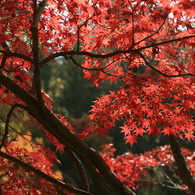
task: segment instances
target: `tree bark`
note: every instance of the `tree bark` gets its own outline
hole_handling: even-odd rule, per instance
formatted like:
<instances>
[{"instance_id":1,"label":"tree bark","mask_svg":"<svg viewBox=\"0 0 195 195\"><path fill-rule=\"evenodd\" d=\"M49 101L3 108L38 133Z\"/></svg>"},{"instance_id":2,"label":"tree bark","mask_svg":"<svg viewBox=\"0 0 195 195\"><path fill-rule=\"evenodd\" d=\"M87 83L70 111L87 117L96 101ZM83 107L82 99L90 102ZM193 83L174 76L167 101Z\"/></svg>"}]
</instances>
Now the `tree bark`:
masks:
<instances>
[{"instance_id":1,"label":"tree bark","mask_svg":"<svg viewBox=\"0 0 195 195\"><path fill-rule=\"evenodd\" d=\"M19 86L8 77L0 73L0 83L8 89L24 102L24 103L28 105L29 109L28 111L37 121L41 123L48 132L54 136L63 144L71 150L89 161L92 165L96 167L104 178L113 189L120 195L136 195L132 190L125 186L110 169L109 167L102 158L96 151L89 147L79 138L70 131L65 124L62 123L49 108L45 105L40 106L37 99L32 95L24 89Z\"/></svg>"},{"instance_id":2,"label":"tree bark","mask_svg":"<svg viewBox=\"0 0 195 195\"><path fill-rule=\"evenodd\" d=\"M176 169L177 174L184 184L188 186L189 190L193 193L191 194L195 194L195 179L193 175L191 173L186 163L185 158L182 152L179 142L175 136L173 135L169 135L171 136L168 136L169 143L171 147L171 148L175 161L177 165L177 171Z\"/></svg>"}]
</instances>

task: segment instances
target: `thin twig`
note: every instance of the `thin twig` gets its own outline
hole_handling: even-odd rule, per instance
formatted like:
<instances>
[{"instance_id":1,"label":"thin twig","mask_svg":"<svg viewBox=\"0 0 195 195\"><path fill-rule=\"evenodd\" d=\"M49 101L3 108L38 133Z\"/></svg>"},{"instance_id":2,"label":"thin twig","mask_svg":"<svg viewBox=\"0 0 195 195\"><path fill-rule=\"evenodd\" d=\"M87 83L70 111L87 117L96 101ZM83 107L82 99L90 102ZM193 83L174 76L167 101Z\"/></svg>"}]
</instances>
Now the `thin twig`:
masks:
<instances>
[{"instance_id":1,"label":"thin twig","mask_svg":"<svg viewBox=\"0 0 195 195\"><path fill-rule=\"evenodd\" d=\"M77 62L76 61L73 57L67 58L65 57L66 60L69 59L73 62L75 63L73 64L75 64L82 69L92 71L100 71L106 67L100 68L88 68L84 67Z\"/></svg>"},{"instance_id":2,"label":"thin twig","mask_svg":"<svg viewBox=\"0 0 195 195\"><path fill-rule=\"evenodd\" d=\"M134 45L137 45L143 41L148 39L155 35L156 34L158 34L161 29L164 25L168 16L168 14L166 18L165 18L163 22L155 32L150 35L135 43Z\"/></svg>"},{"instance_id":3,"label":"thin twig","mask_svg":"<svg viewBox=\"0 0 195 195\"><path fill-rule=\"evenodd\" d=\"M77 32L77 46L76 51L79 51L80 47L80 29L85 25L86 25L89 20L92 19L93 15L92 16L87 19L87 20L83 22L83 25L82 23L79 27L78 25Z\"/></svg>"},{"instance_id":4,"label":"thin twig","mask_svg":"<svg viewBox=\"0 0 195 195\"><path fill-rule=\"evenodd\" d=\"M7 117L5 123L5 130L0 146L0 150L4 145L5 147L5 143L8 135L9 129L9 125L10 119L14 111L17 107L23 107L23 105L18 104L14 104L11 108L7 115Z\"/></svg>"},{"instance_id":5,"label":"thin twig","mask_svg":"<svg viewBox=\"0 0 195 195\"><path fill-rule=\"evenodd\" d=\"M1 44L5 52L11 52L10 48L9 47L5 41L1 42Z\"/></svg>"},{"instance_id":6,"label":"thin twig","mask_svg":"<svg viewBox=\"0 0 195 195\"><path fill-rule=\"evenodd\" d=\"M132 19L131 24L132 22L132 42L131 44L132 46L131 45L132 49L134 47L135 37L135 29L134 22L135 20L134 15L134 11L135 11L131 6L132 12ZM130 3L128 0L129 4L130 6Z\"/></svg>"},{"instance_id":7,"label":"thin twig","mask_svg":"<svg viewBox=\"0 0 195 195\"><path fill-rule=\"evenodd\" d=\"M33 136L32 135L25 133L21 133L19 132L11 126L9 124L9 128L16 133L22 137L22 138L28 140L26 141L30 141L23 136L23 135L31 137L29 136ZM5 120L0 116L1 121L5 123L6 123L6 120ZM47 137L45 136L40 136L43 137Z\"/></svg>"},{"instance_id":8,"label":"thin twig","mask_svg":"<svg viewBox=\"0 0 195 195\"><path fill-rule=\"evenodd\" d=\"M75 64L82 69L92 71L100 71L107 75L107 76L111 76L119 78L123 77L125 76L120 76L109 73L108 73L103 69L105 69L115 62L116 61L118 61L118 59L115 60L109 64L104 67L100 68L88 68L84 67L78 63L77 64L76 60L73 59L75 58L69 57L71 58L67 58L73 61L74 63ZM65 59L67 59L66 57Z\"/></svg>"},{"instance_id":9,"label":"thin twig","mask_svg":"<svg viewBox=\"0 0 195 195\"><path fill-rule=\"evenodd\" d=\"M168 78L175 77L179 77L190 76L195 77L195 74L188 73L176 75L168 75L160 71L150 64L146 58L145 59L144 55L139 52L134 52L137 54L144 60L145 64L151 68L153 70L161 75L165 77L170 77Z\"/></svg>"}]
</instances>

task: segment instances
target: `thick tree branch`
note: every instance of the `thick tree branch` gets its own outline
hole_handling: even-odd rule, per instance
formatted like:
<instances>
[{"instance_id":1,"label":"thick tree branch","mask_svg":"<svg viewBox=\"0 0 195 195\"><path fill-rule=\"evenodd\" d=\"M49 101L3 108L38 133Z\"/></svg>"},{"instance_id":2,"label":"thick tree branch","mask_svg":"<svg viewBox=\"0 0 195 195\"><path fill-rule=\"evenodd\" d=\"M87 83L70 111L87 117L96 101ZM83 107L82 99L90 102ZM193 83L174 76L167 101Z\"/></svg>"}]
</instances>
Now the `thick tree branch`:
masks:
<instances>
[{"instance_id":1,"label":"thick tree branch","mask_svg":"<svg viewBox=\"0 0 195 195\"><path fill-rule=\"evenodd\" d=\"M183 182L186 186L187 185L190 190L194 195L195 193L195 180L194 176L193 176L188 168L183 154L181 150L181 148L177 139L174 135L169 135L171 136L168 136L169 143L171 147L172 152L176 163L177 165L177 174Z\"/></svg>"},{"instance_id":2,"label":"thick tree branch","mask_svg":"<svg viewBox=\"0 0 195 195\"><path fill-rule=\"evenodd\" d=\"M41 79L40 72L39 55L39 38L38 27L38 23L40 19L41 14L44 9L45 6L47 2L47 0L43 0L39 5L37 5L37 0L34 0L34 4L33 11L34 11L33 16L33 23L31 28L32 34L33 48L33 52L34 70L34 75L33 79L32 92L35 92L36 95L39 100L40 108L44 101L43 100L43 99L41 91ZM38 6L38 8L36 7Z\"/></svg>"},{"instance_id":3,"label":"thick tree branch","mask_svg":"<svg viewBox=\"0 0 195 195\"><path fill-rule=\"evenodd\" d=\"M39 107L38 100L33 96L10 79L1 73L0 74L0 84L4 85L7 88L19 98L27 104L31 110L30 114L45 127L48 131L50 133L58 139L61 143L65 145L71 150L83 157L89 160L91 164L93 164L95 168L97 168L104 178L116 191L120 195L134 195L134 192L125 186L110 169L109 167L101 157L98 153L89 147L81 140L68 129L67 126L62 123L47 106L43 105L41 112Z\"/></svg>"},{"instance_id":4,"label":"thick tree branch","mask_svg":"<svg viewBox=\"0 0 195 195\"><path fill-rule=\"evenodd\" d=\"M35 97L33 96L27 91L18 85L14 82L8 77L7 78L4 74L0 73L0 83L15 94L19 94L15 96L17 96L29 106L29 107L34 105L35 103L36 105L36 101L37 101Z\"/></svg>"},{"instance_id":5,"label":"thick tree branch","mask_svg":"<svg viewBox=\"0 0 195 195\"><path fill-rule=\"evenodd\" d=\"M36 28L37 28L38 24L39 21L42 13L45 7L48 0L44 0L37 5L37 0L34 0L34 8L33 23L33 27ZM38 9L37 7L38 5Z\"/></svg>"},{"instance_id":6,"label":"thick tree branch","mask_svg":"<svg viewBox=\"0 0 195 195\"><path fill-rule=\"evenodd\" d=\"M99 171L112 188L117 191L119 195L134 195L134 193L121 182L117 177L110 169L109 167L101 157L98 152L97 152L89 147L81 140L69 131L65 125L61 123L61 122L46 106L44 110L44 115L39 115L38 112L34 113L29 113L36 118L36 120L40 122L44 127L46 129L62 143L67 146L67 147L87 160L99 170Z\"/></svg>"},{"instance_id":7,"label":"thick tree branch","mask_svg":"<svg viewBox=\"0 0 195 195\"><path fill-rule=\"evenodd\" d=\"M76 188L68 184L66 184L53 178L41 171L33 167L28 164L23 162L18 159L11 156L5 153L0 151L0 156L1 156L17 164L17 165L22 167L26 169L31 171L43 179L44 179L70 192L81 195L91 195L91 193L87 192L84 191Z\"/></svg>"}]
</instances>

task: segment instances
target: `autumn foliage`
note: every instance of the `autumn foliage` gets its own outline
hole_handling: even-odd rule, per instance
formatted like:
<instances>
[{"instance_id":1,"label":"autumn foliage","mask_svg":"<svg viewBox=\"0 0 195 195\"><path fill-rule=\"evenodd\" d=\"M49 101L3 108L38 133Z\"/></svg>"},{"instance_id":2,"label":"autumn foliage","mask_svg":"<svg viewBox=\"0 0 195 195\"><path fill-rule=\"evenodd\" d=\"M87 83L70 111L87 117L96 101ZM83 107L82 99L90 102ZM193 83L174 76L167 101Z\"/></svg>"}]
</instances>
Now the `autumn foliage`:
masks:
<instances>
[{"instance_id":1,"label":"autumn foliage","mask_svg":"<svg viewBox=\"0 0 195 195\"><path fill-rule=\"evenodd\" d=\"M83 163L94 179L103 194L110 194L109 189L113 188L118 194L135 194L134 192L139 186L139 181L143 175L149 174L147 170L152 167L166 166L171 168L177 167L174 177L180 178L183 183L178 188L195 194L195 173L194 153L187 149L181 148L177 139L194 141L194 136L195 72L195 2L183 0L112 0L24 0L0 0L0 103L9 108L7 116L0 119L4 126L1 132L0 147L0 160L1 190L2 194L91 194L88 180ZM80 132L75 131L64 116L53 112L52 100L43 90L42 86L41 69L57 57L62 57L66 60L74 62L75 66L83 70L84 77L97 87L107 80L112 84L118 81L122 83L120 89L98 98L94 103L89 115L90 121ZM53 152L41 143L31 143L32 151L17 145L17 140L10 135L13 130L10 124L12 119L18 112L22 112L44 132L48 141L56 146L56 150L67 154L76 166L81 179L81 186L74 186L59 179L52 170L53 163L60 163ZM170 145L157 148L139 155L128 153L118 156L114 155L115 148L111 145L104 145L102 151L98 152L86 145L83 141L92 133L107 135L115 125L116 121L122 121L121 130L127 143L131 145L136 144L143 135L155 136L161 134L168 138ZM77 61L76 56L82 56L83 62Z\"/></svg>"}]
</instances>

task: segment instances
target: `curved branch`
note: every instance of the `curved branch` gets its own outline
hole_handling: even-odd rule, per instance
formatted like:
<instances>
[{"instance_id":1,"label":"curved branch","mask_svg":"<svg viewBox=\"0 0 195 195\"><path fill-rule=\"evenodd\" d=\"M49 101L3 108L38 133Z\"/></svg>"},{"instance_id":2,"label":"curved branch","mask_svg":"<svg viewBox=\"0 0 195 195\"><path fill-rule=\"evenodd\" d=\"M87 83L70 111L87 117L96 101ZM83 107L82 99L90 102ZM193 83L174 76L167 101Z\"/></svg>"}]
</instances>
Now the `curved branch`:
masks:
<instances>
[{"instance_id":1,"label":"curved branch","mask_svg":"<svg viewBox=\"0 0 195 195\"><path fill-rule=\"evenodd\" d=\"M150 45L136 49L132 49L132 48L125 50L119 50L106 54L96 54L85 51L77 51L71 50L73 51L60 52L53 54L52 54L44 59L40 62L40 66L42 66L49 61L57 57L64 56L73 56L75 55L82 56L80 55L87 56L94 58L99 58L103 59L111 57L118 55L129 53L135 53L148 48L154 47L165 44L169 43L176 42L187 39L194 38L195 36L195 35L190 35L192 36L188 36L175 39L164 41L158 43L154 43Z\"/></svg>"},{"instance_id":2,"label":"curved branch","mask_svg":"<svg viewBox=\"0 0 195 195\"><path fill-rule=\"evenodd\" d=\"M169 77L169 78L173 77L177 77L190 76L195 77L195 74L188 73L177 75L168 75L160 71L150 64L146 58L145 59L144 55L139 52L134 52L137 54L144 60L145 64L151 68L153 70L161 75L165 77Z\"/></svg>"},{"instance_id":3,"label":"curved branch","mask_svg":"<svg viewBox=\"0 0 195 195\"><path fill-rule=\"evenodd\" d=\"M174 135L169 135L171 136L168 136L169 143L171 147L172 152L176 163L177 164L177 168L176 172L177 174L183 182L184 184L188 186L189 190L194 194L195 194L195 180L194 176L193 176L188 168L183 154L181 150L181 148L177 139Z\"/></svg>"},{"instance_id":4,"label":"curved branch","mask_svg":"<svg viewBox=\"0 0 195 195\"><path fill-rule=\"evenodd\" d=\"M7 117L5 123L5 130L0 146L0 151L2 147L5 146L5 141L6 141L9 129L9 125L10 119L12 115L12 114L17 107L19 107L23 108L23 105L19 104L14 104L11 108L7 115Z\"/></svg>"},{"instance_id":5,"label":"curved branch","mask_svg":"<svg viewBox=\"0 0 195 195\"><path fill-rule=\"evenodd\" d=\"M102 55L103 54L96 54L84 51L72 51L60 52L53 54L52 54L44 59L40 62L40 67L41 67L46 63L51 60L57 57L63 56L61 57L68 56L72 56L76 55L81 56L87 56L95 58L101 58L103 59L111 57L117 55L121 54L125 54L133 52L135 53L148 48L154 47L168 43L176 42L179 41L192 38L195 37L195 35L191 35L193 36L189 36L175 39L161 42L152 44L141 48L136 49L120 50L114 51L114 52ZM16 53L14 52L7 52L3 50L0 50L1 53L8 54L8 57L15 57L29 61L29 62L34 64L34 60L31 58L25 55Z\"/></svg>"},{"instance_id":6,"label":"curved branch","mask_svg":"<svg viewBox=\"0 0 195 195\"><path fill-rule=\"evenodd\" d=\"M65 146L65 151L66 153L74 164L78 171L80 178L82 189L86 191L89 191L89 184L88 182L86 173L83 166L81 162L75 154L75 153L66 147Z\"/></svg>"},{"instance_id":7,"label":"curved branch","mask_svg":"<svg viewBox=\"0 0 195 195\"><path fill-rule=\"evenodd\" d=\"M156 31L156 32L155 32L148 36L135 43L134 45L137 45L143 41L148 39L157 34L158 32L159 34L160 29L161 30L165 23L167 18L168 14L167 15L163 22Z\"/></svg>"},{"instance_id":8,"label":"curved branch","mask_svg":"<svg viewBox=\"0 0 195 195\"><path fill-rule=\"evenodd\" d=\"M77 64L76 60L72 57L68 59L72 60L73 63L82 69L92 71L101 71L106 67L102 68L88 68L84 67L78 63ZM65 60L67 60L66 57Z\"/></svg>"},{"instance_id":9,"label":"curved branch","mask_svg":"<svg viewBox=\"0 0 195 195\"><path fill-rule=\"evenodd\" d=\"M102 195L110 195L110 194L106 187L105 188L105 183L102 179L100 173L98 173L94 166L86 159L84 159L84 161L88 168L92 176L96 182L100 189L102 193Z\"/></svg>"},{"instance_id":10,"label":"curved branch","mask_svg":"<svg viewBox=\"0 0 195 195\"><path fill-rule=\"evenodd\" d=\"M7 52L3 50L0 50L0 53L4 53L2 54L6 55L6 59L10 57L15 57L26 60L27 61L33 64L34 63L33 59L23 54L19 54L14 52Z\"/></svg>"},{"instance_id":11,"label":"curved branch","mask_svg":"<svg viewBox=\"0 0 195 195\"><path fill-rule=\"evenodd\" d=\"M91 193L87 192L84 191L76 188L68 184L66 184L53 178L49 176L43 172L31 166L26 163L23 162L18 159L11 156L5 153L0 151L0 156L1 156L9 160L10 160L16 164L26 169L31 171L43 179L44 179L68 191L76 194L85 195L92 195Z\"/></svg>"},{"instance_id":12,"label":"curved branch","mask_svg":"<svg viewBox=\"0 0 195 195\"><path fill-rule=\"evenodd\" d=\"M117 59L108 64L104 67L100 68L88 68L84 67L77 62L72 56L67 58L68 57L64 56L65 60L69 60L68 59L72 60L73 63L82 69L92 71L102 71L106 74L108 75L115 76L110 74L109 74L104 71L104 69L106 69L107 68L115 62L119 60Z\"/></svg>"},{"instance_id":13,"label":"curved branch","mask_svg":"<svg viewBox=\"0 0 195 195\"><path fill-rule=\"evenodd\" d=\"M23 136L23 135L30 136L32 135L27 134L23 134L17 131L11 126L9 124L9 128L16 133L22 137L22 138L27 140L27 141L29 140L24 137ZM6 119L5 121L0 115L0 120L4 123L6 123Z\"/></svg>"}]
</instances>

